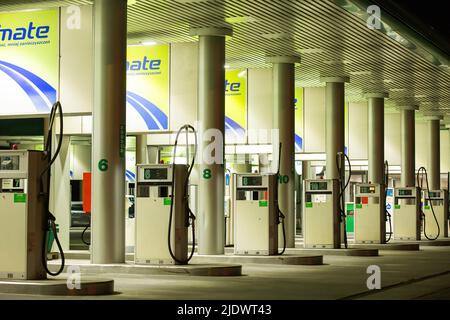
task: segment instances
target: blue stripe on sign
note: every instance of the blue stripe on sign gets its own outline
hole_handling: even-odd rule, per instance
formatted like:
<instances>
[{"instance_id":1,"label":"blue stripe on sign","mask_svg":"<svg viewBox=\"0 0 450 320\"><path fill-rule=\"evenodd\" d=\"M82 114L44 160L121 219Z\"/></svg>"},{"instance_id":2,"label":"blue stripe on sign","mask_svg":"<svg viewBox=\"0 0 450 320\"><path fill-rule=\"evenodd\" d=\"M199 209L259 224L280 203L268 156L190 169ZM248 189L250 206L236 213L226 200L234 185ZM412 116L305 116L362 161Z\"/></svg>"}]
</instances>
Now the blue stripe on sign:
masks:
<instances>
[{"instance_id":1,"label":"blue stripe on sign","mask_svg":"<svg viewBox=\"0 0 450 320\"><path fill-rule=\"evenodd\" d=\"M37 111L43 112L47 112L49 111L49 107L47 104L39 94L22 76L17 74L9 69L1 65L0 66L0 70L7 74L10 77L23 89L30 99L35 107Z\"/></svg>"},{"instance_id":2,"label":"blue stripe on sign","mask_svg":"<svg viewBox=\"0 0 450 320\"><path fill-rule=\"evenodd\" d=\"M0 60L0 64L1 64L8 67L12 69L26 78L34 84L47 98L52 104L56 102L57 97L56 96L56 90L48 83L44 80L38 76L25 69L22 68L16 65Z\"/></svg>"},{"instance_id":3,"label":"blue stripe on sign","mask_svg":"<svg viewBox=\"0 0 450 320\"><path fill-rule=\"evenodd\" d=\"M225 122L226 130L227 132L227 129L232 131L237 138L243 138L245 135L245 130L240 125L230 118L229 117L225 117Z\"/></svg>"},{"instance_id":4,"label":"blue stripe on sign","mask_svg":"<svg viewBox=\"0 0 450 320\"><path fill-rule=\"evenodd\" d=\"M146 111L142 106L133 99L131 97L127 96L127 101L140 115L144 120L149 130L155 130L159 129L158 126L154 120Z\"/></svg>"},{"instance_id":5,"label":"blue stripe on sign","mask_svg":"<svg viewBox=\"0 0 450 320\"><path fill-rule=\"evenodd\" d=\"M125 173L126 179L128 179L130 181L134 181L134 180L128 173L128 172Z\"/></svg>"},{"instance_id":6,"label":"blue stripe on sign","mask_svg":"<svg viewBox=\"0 0 450 320\"><path fill-rule=\"evenodd\" d=\"M299 135L295 134L295 142L296 148L300 151L303 147L303 140Z\"/></svg>"},{"instance_id":7,"label":"blue stripe on sign","mask_svg":"<svg viewBox=\"0 0 450 320\"><path fill-rule=\"evenodd\" d=\"M135 174L129 170L126 170L126 174L130 176L130 178L135 179Z\"/></svg>"},{"instance_id":8,"label":"blue stripe on sign","mask_svg":"<svg viewBox=\"0 0 450 320\"><path fill-rule=\"evenodd\" d=\"M167 115L163 112L155 105L146 99L141 96L127 90L127 94L131 97L137 101L145 108L154 115L163 128L160 129L168 129L168 119Z\"/></svg>"}]
</instances>

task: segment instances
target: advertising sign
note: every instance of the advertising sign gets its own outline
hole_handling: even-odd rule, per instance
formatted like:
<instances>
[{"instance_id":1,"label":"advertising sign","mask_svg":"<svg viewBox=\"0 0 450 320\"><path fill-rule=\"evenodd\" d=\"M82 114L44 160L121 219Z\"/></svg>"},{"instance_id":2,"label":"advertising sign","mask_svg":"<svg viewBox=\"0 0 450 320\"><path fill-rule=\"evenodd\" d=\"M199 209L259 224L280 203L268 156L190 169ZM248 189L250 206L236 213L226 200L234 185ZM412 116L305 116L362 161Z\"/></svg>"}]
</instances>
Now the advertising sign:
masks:
<instances>
[{"instance_id":1,"label":"advertising sign","mask_svg":"<svg viewBox=\"0 0 450 320\"><path fill-rule=\"evenodd\" d=\"M17 12L0 13L0 114L6 115L11 114L35 114L48 113L53 103L57 101L59 58L59 10L54 10Z\"/></svg>"},{"instance_id":2,"label":"advertising sign","mask_svg":"<svg viewBox=\"0 0 450 320\"><path fill-rule=\"evenodd\" d=\"M169 45L159 45L155 46L129 46L127 52L127 132L163 131L169 129L169 123L168 119L169 111Z\"/></svg>"}]
</instances>

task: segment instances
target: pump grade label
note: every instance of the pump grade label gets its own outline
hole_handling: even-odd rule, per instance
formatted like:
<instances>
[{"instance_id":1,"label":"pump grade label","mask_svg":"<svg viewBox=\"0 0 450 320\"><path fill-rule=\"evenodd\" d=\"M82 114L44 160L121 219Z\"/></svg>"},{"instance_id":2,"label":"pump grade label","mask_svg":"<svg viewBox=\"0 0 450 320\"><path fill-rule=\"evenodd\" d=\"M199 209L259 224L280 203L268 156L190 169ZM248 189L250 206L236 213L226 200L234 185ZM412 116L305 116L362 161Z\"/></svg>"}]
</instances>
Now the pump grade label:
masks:
<instances>
[{"instance_id":1,"label":"pump grade label","mask_svg":"<svg viewBox=\"0 0 450 320\"><path fill-rule=\"evenodd\" d=\"M14 203L26 203L27 198L26 194L14 194Z\"/></svg>"}]
</instances>

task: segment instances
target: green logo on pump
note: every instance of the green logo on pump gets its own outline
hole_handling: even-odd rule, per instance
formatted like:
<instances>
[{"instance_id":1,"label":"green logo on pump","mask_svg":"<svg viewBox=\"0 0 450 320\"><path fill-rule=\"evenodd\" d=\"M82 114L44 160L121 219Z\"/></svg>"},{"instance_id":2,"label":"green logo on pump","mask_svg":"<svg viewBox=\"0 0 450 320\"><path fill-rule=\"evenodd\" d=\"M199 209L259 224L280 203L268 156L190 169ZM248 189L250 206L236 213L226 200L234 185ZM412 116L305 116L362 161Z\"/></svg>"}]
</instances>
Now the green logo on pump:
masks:
<instances>
[{"instance_id":1,"label":"green logo on pump","mask_svg":"<svg viewBox=\"0 0 450 320\"><path fill-rule=\"evenodd\" d=\"M400 209L401 206L397 204L396 204L394 208L396 209Z\"/></svg>"},{"instance_id":2,"label":"green logo on pump","mask_svg":"<svg viewBox=\"0 0 450 320\"><path fill-rule=\"evenodd\" d=\"M268 201L259 201L259 207L267 207L268 205Z\"/></svg>"},{"instance_id":3,"label":"green logo on pump","mask_svg":"<svg viewBox=\"0 0 450 320\"><path fill-rule=\"evenodd\" d=\"M313 207L313 203L311 202L306 202L305 204L306 208L312 208Z\"/></svg>"},{"instance_id":4,"label":"green logo on pump","mask_svg":"<svg viewBox=\"0 0 450 320\"><path fill-rule=\"evenodd\" d=\"M27 195L25 194L14 194L14 203L26 203L27 199Z\"/></svg>"},{"instance_id":5,"label":"green logo on pump","mask_svg":"<svg viewBox=\"0 0 450 320\"><path fill-rule=\"evenodd\" d=\"M167 197L163 199L163 204L166 206L170 206L172 203L172 199L169 197Z\"/></svg>"}]
</instances>

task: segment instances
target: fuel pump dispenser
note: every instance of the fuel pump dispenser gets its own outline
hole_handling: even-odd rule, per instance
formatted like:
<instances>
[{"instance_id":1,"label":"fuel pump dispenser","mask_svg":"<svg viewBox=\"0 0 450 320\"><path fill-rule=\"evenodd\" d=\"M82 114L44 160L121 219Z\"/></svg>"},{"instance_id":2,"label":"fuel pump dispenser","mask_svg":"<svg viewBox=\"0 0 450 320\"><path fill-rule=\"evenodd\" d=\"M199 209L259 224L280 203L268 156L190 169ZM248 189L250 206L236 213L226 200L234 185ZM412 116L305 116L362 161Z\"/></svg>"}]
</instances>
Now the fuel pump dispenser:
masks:
<instances>
[{"instance_id":1,"label":"fuel pump dispenser","mask_svg":"<svg viewBox=\"0 0 450 320\"><path fill-rule=\"evenodd\" d=\"M395 240L421 240L420 208L420 188L414 187L402 187L394 189L394 216L393 235Z\"/></svg>"},{"instance_id":2,"label":"fuel pump dispenser","mask_svg":"<svg viewBox=\"0 0 450 320\"><path fill-rule=\"evenodd\" d=\"M195 248L195 234L194 223L195 217L189 207L189 178L194 165L197 151L197 140L195 129L189 125L185 125L178 131L175 141L172 164L144 165L137 165L137 185L135 199L136 212L135 253L135 263L142 264L187 264L194 254ZM175 164L175 158L179 135L184 130L192 130L195 138L195 151L190 165ZM192 226L192 249L188 257L188 227ZM187 149L190 145L186 140Z\"/></svg>"},{"instance_id":3,"label":"fuel pump dispenser","mask_svg":"<svg viewBox=\"0 0 450 320\"><path fill-rule=\"evenodd\" d=\"M285 216L279 208L278 195L278 182L280 178L280 164L282 145L280 142L279 146L278 163L277 173L273 174L268 173L262 174L233 174L234 218L234 253L237 255L282 255L286 249L286 232L284 222ZM278 231L280 224L282 228L283 248L281 252L278 252Z\"/></svg>"},{"instance_id":4,"label":"fuel pump dispenser","mask_svg":"<svg viewBox=\"0 0 450 320\"><path fill-rule=\"evenodd\" d=\"M354 242L358 244L382 244L386 243L385 193L385 187L381 184L355 184L355 205L354 228Z\"/></svg>"},{"instance_id":5,"label":"fuel pump dispenser","mask_svg":"<svg viewBox=\"0 0 450 320\"><path fill-rule=\"evenodd\" d=\"M42 152L28 151L0 151L0 175L1 183L0 206L0 219L4 221L0 225L0 278L8 279L40 280L46 278L46 274L41 258L45 236L45 204L39 196L39 186L40 174L47 164L42 157Z\"/></svg>"},{"instance_id":6,"label":"fuel pump dispenser","mask_svg":"<svg viewBox=\"0 0 450 320\"><path fill-rule=\"evenodd\" d=\"M430 190L427 171L424 167L420 167L417 172L417 184L423 193L424 200L420 207L421 212L420 212L423 223L423 228L422 230L424 235L427 240L436 240L440 237L448 237L448 208L446 204L448 203L448 193L444 190ZM424 179L426 183L426 188L424 188Z\"/></svg>"},{"instance_id":7,"label":"fuel pump dispenser","mask_svg":"<svg viewBox=\"0 0 450 320\"><path fill-rule=\"evenodd\" d=\"M64 254L58 238L54 216L49 209L50 181L50 170L60 151L63 131L63 117L61 104L57 102L52 107L49 124L49 130L44 151L36 151L16 150L0 151L0 219L4 222L0 224L0 279L45 280L47 273L53 276L59 275L64 270ZM47 265L47 235L49 231L53 232L61 257L62 263L59 270L55 273L49 271ZM60 118L60 138L55 152L52 156L51 148L52 132L55 118L58 110Z\"/></svg>"},{"instance_id":8,"label":"fuel pump dispenser","mask_svg":"<svg viewBox=\"0 0 450 320\"><path fill-rule=\"evenodd\" d=\"M339 177L338 179L317 179L304 181L304 215L303 222L304 244L304 248L327 248L340 249L343 241L346 249L348 247L347 238L345 204L345 192L349 184L352 173L351 164L348 157L345 153L339 152L336 155L336 165ZM346 161L349 167L349 175L347 180L345 180L345 172L343 164Z\"/></svg>"},{"instance_id":9,"label":"fuel pump dispenser","mask_svg":"<svg viewBox=\"0 0 450 320\"><path fill-rule=\"evenodd\" d=\"M316 179L314 180L305 180L304 185L304 215L303 222L304 244L304 248L332 248L337 249L341 247L340 213L338 209L339 179Z\"/></svg>"},{"instance_id":10,"label":"fuel pump dispenser","mask_svg":"<svg viewBox=\"0 0 450 320\"><path fill-rule=\"evenodd\" d=\"M171 232L170 240L172 248L174 248L174 255L177 260L184 261L187 259L188 247L188 229L186 225L187 207L186 200L184 197L184 182L187 176L188 169L187 165L137 165L137 172L136 223L135 262L147 264L173 264L177 261L171 257L166 239L168 239L169 233L169 223L170 209L173 202L174 214L174 222L171 226ZM174 198L169 197L173 192ZM175 188L174 192L170 189Z\"/></svg>"},{"instance_id":11,"label":"fuel pump dispenser","mask_svg":"<svg viewBox=\"0 0 450 320\"><path fill-rule=\"evenodd\" d=\"M278 183L277 175L273 174L234 174L235 187L234 216L235 227L234 253L238 255L276 255L278 252L278 215L275 200Z\"/></svg>"},{"instance_id":12,"label":"fuel pump dispenser","mask_svg":"<svg viewBox=\"0 0 450 320\"><path fill-rule=\"evenodd\" d=\"M424 190L423 194L424 202L423 208L424 220L423 229L425 234L430 238L443 238L448 237L448 224L449 218L448 205L449 194L447 190ZM438 222L434 223L434 216L437 221ZM431 223L427 223L428 221L432 221Z\"/></svg>"}]
</instances>

